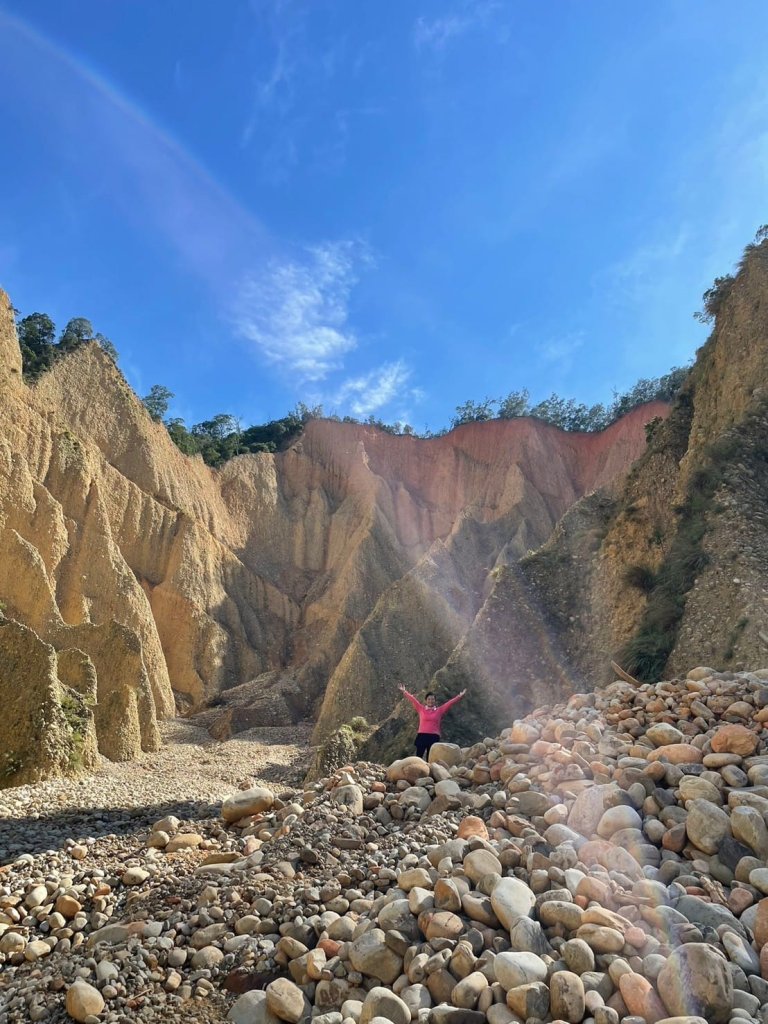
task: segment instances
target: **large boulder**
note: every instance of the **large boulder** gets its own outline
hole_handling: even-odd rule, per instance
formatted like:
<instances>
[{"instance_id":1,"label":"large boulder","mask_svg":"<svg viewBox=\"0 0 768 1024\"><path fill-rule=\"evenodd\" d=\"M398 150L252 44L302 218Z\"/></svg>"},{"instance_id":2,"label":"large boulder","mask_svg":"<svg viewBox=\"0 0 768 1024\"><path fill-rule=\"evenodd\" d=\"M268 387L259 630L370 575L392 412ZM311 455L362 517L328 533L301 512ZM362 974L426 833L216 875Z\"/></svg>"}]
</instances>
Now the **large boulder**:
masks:
<instances>
[{"instance_id":1,"label":"large boulder","mask_svg":"<svg viewBox=\"0 0 768 1024\"><path fill-rule=\"evenodd\" d=\"M413 784L420 778L426 778L430 776L430 768L428 763L420 757L414 755L394 761L387 769L386 775L388 780L392 782L396 782L405 780Z\"/></svg>"},{"instance_id":2,"label":"large boulder","mask_svg":"<svg viewBox=\"0 0 768 1024\"><path fill-rule=\"evenodd\" d=\"M255 787L239 792L225 799L222 806L222 816L225 821L232 822L248 816L269 810L274 802L274 795L271 790L263 787Z\"/></svg>"},{"instance_id":3,"label":"large boulder","mask_svg":"<svg viewBox=\"0 0 768 1024\"><path fill-rule=\"evenodd\" d=\"M441 762L451 767L461 764L463 755L461 747L456 744L445 742L436 742L431 748L428 756L429 764Z\"/></svg>"}]
</instances>

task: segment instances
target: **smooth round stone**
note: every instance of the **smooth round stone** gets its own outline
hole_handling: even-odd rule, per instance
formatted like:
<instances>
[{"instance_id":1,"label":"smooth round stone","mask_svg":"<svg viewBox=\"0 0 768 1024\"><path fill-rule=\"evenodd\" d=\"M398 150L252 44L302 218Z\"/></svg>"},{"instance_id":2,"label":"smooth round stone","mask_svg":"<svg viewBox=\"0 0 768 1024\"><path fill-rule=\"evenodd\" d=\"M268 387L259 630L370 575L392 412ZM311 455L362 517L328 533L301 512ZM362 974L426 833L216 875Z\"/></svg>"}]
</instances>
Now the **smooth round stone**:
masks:
<instances>
[{"instance_id":1,"label":"smooth round stone","mask_svg":"<svg viewBox=\"0 0 768 1024\"><path fill-rule=\"evenodd\" d=\"M382 1016L394 1024L410 1024L411 1018L411 1011L405 1001L388 989L377 985L368 992L362 1007L359 1024L370 1024L371 1019Z\"/></svg>"},{"instance_id":2,"label":"smooth round stone","mask_svg":"<svg viewBox=\"0 0 768 1024\"><path fill-rule=\"evenodd\" d=\"M544 834L544 840L554 847L558 847L569 843L576 850L586 842L586 838L564 824L556 823L548 827Z\"/></svg>"},{"instance_id":3,"label":"smooth round stone","mask_svg":"<svg viewBox=\"0 0 768 1024\"><path fill-rule=\"evenodd\" d=\"M758 743L758 738L754 732L741 724L727 724L719 726L711 740L712 751L716 753L733 753L748 757L754 753Z\"/></svg>"},{"instance_id":4,"label":"smooth round stone","mask_svg":"<svg viewBox=\"0 0 768 1024\"><path fill-rule=\"evenodd\" d=\"M715 785L703 778L692 776L685 776L680 781L679 788L680 800L684 803L697 799L701 799L718 805L722 805L722 796L719 789Z\"/></svg>"},{"instance_id":5,"label":"smooth round stone","mask_svg":"<svg viewBox=\"0 0 768 1024\"><path fill-rule=\"evenodd\" d=\"M740 755L731 753L712 753L704 755L703 762L706 768L715 769L720 769L727 766L737 766L741 764L743 759Z\"/></svg>"},{"instance_id":6,"label":"smooth round stone","mask_svg":"<svg viewBox=\"0 0 768 1024\"><path fill-rule=\"evenodd\" d=\"M140 867L131 867L124 872L121 878L123 885L128 886L133 886L140 885L149 878L150 874L148 871Z\"/></svg>"},{"instance_id":7,"label":"smooth round stone","mask_svg":"<svg viewBox=\"0 0 768 1024\"><path fill-rule=\"evenodd\" d=\"M640 830L642 826L642 819L638 813L633 807L625 806L617 806L610 808L603 813L597 827L598 835L604 838L608 838L621 829L635 829Z\"/></svg>"},{"instance_id":8,"label":"smooth round stone","mask_svg":"<svg viewBox=\"0 0 768 1024\"><path fill-rule=\"evenodd\" d=\"M516 919L529 916L536 902L536 897L526 883L519 879L512 877L503 877L497 883L491 893L491 904L498 919L505 928L511 928Z\"/></svg>"},{"instance_id":9,"label":"smooth round stone","mask_svg":"<svg viewBox=\"0 0 768 1024\"><path fill-rule=\"evenodd\" d=\"M688 805L688 817L686 821L686 828L689 839L697 848L708 854L715 854L724 838L731 835L730 819L727 813L709 801L700 799L692 799Z\"/></svg>"},{"instance_id":10,"label":"smooth round stone","mask_svg":"<svg viewBox=\"0 0 768 1024\"><path fill-rule=\"evenodd\" d=\"M66 1001L66 1010L71 1018L83 1024L90 1017L100 1014L104 1008L105 1001L101 993L95 988L83 980L78 980L67 990Z\"/></svg>"},{"instance_id":11,"label":"smooth round stone","mask_svg":"<svg viewBox=\"0 0 768 1024\"><path fill-rule=\"evenodd\" d=\"M547 928L557 924L561 925L568 931L575 931L582 922L584 911L577 904L553 899L542 903L539 909L539 916L542 924Z\"/></svg>"},{"instance_id":12,"label":"smooth round stone","mask_svg":"<svg viewBox=\"0 0 768 1024\"><path fill-rule=\"evenodd\" d=\"M507 994L507 1007L524 1020L531 1018L542 1020L548 1016L550 1004L550 993L546 984L542 982L535 982L510 989Z\"/></svg>"},{"instance_id":13,"label":"smooth round stone","mask_svg":"<svg viewBox=\"0 0 768 1024\"><path fill-rule=\"evenodd\" d=\"M550 977L550 989L551 1013L554 1018L569 1022L569 1024L580 1024L585 1014L585 991L583 982L577 974L569 971L558 971Z\"/></svg>"},{"instance_id":14,"label":"smooth round stone","mask_svg":"<svg viewBox=\"0 0 768 1024\"><path fill-rule=\"evenodd\" d=\"M658 747L649 753L648 758L649 762L658 761L666 761L673 765L701 763L703 758L701 750L691 744L683 743L677 743Z\"/></svg>"},{"instance_id":15,"label":"smooth round stone","mask_svg":"<svg viewBox=\"0 0 768 1024\"><path fill-rule=\"evenodd\" d=\"M666 957L659 954L650 954L643 958L643 962L642 975L654 983L666 962Z\"/></svg>"},{"instance_id":16,"label":"smooth round stone","mask_svg":"<svg viewBox=\"0 0 768 1024\"><path fill-rule=\"evenodd\" d=\"M452 991L451 996L451 1001L454 1006L464 1009L471 1010L475 1009L481 996L489 988L489 982L486 976L478 970L459 981ZM403 1024L409 1024L408 1020Z\"/></svg>"},{"instance_id":17,"label":"smooth round stone","mask_svg":"<svg viewBox=\"0 0 768 1024\"><path fill-rule=\"evenodd\" d=\"M32 888L27 894L24 900L24 905L30 909L34 909L48 902L49 895L46 885L40 884Z\"/></svg>"},{"instance_id":18,"label":"smooth round stone","mask_svg":"<svg viewBox=\"0 0 768 1024\"><path fill-rule=\"evenodd\" d=\"M705 1017L709 1024L727 1024L733 1002L733 980L727 964L717 952L709 946L702 943L688 943L673 950L658 978L659 994L671 1015L697 1014Z\"/></svg>"},{"instance_id":19,"label":"smooth round stone","mask_svg":"<svg viewBox=\"0 0 768 1024\"><path fill-rule=\"evenodd\" d=\"M654 747L661 747L666 745L679 744L684 741L684 735L680 730L668 723L661 722L653 725L646 731L645 735L648 740L650 740Z\"/></svg>"},{"instance_id":20,"label":"smooth round stone","mask_svg":"<svg viewBox=\"0 0 768 1024\"><path fill-rule=\"evenodd\" d=\"M545 980L547 976L547 966L539 956L530 952L503 952L498 954L493 961L495 978L504 989L508 990L524 984Z\"/></svg>"},{"instance_id":21,"label":"smooth round stone","mask_svg":"<svg viewBox=\"0 0 768 1024\"><path fill-rule=\"evenodd\" d=\"M630 971L621 977L618 983L622 998L631 1014L635 1014L646 1022L651 1021L656 1022L666 1016L666 1009L651 983L645 978Z\"/></svg>"},{"instance_id":22,"label":"smooth round stone","mask_svg":"<svg viewBox=\"0 0 768 1024\"><path fill-rule=\"evenodd\" d=\"M479 849L471 852L465 856L463 863L464 870L467 876L477 883L484 877L491 874L502 875L503 869L501 864L497 857L489 851L484 849Z\"/></svg>"},{"instance_id":23,"label":"smooth round stone","mask_svg":"<svg viewBox=\"0 0 768 1024\"><path fill-rule=\"evenodd\" d=\"M51 951L51 946L47 943L41 940L33 940L28 942L24 950L24 958L32 962L50 955Z\"/></svg>"},{"instance_id":24,"label":"smooth round stone","mask_svg":"<svg viewBox=\"0 0 768 1024\"><path fill-rule=\"evenodd\" d=\"M749 875L749 883L761 892L768 895L768 868L760 867L751 871Z\"/></svg>"},{"instance_id":25,"label":"smooth round stone","mask_svg":"<svg viewBox=\"0 0 768 1024\"><path fill-rule=\"evenodd\" d=\"M0 953L11 955L17 953L23 953L27 943L27 939L19 933L8 931L0 937Z\"/></svg>"},{"instance_id":26,"label":"smooth round stone","mask_svg":"<svg viewBox=\"0 0 768 1024\"><path fill-rule=\"evenodd\" d=\"M428 754L428 758L430 765L440 761L450 767L461 764L462 758L462 752L461 747L456 744L445 742L438 742L433 745Z\"/></svg>"},{"instance_id":27,"label":"smooth round stone","mask_svg":"<svg viewBox=\"0 0 768 1024\"><path fill-rule=\"evenodd\" d=\"M660 845L663 837L666 834L667 830L663 823L656 819L650 818L645 820L643 827L644 834L649 840L655 844Z\"/></svg>"},{"instance_id":28,"label":"smooth round stone","mask_svg":"<svg viewBox=\"0 0 768 1024\"><path fill-rule=\"evenodd\" d=\"M279 978L268 985L266 989L267 1000L266 1001L267 1009L281 1020L296 1024L309 1012L306 998L300 988L292 982L285 978Z\"/></svg>"},{"instance_id":29,"label":"smooth round stone","mask_svg":"<svg viewBox=\"0 0 768 1024\"><path fill-rule=\"evenodd\" d=\"M222 805L222 816L226 822L236 821L240 819L269 809L274 802L274 795L271 790L261 787L256 787L236 793L225 799Z\"/></svg>"},{"instance_id":30,"label":"smooth round stone","mask_svg":"<svg viewBox=\"0 0 768 1024\"><path fill-rule=\"evenodd\" d=\"M725 932L721 940L730 960L741 968L748 974L760 974L760 959L753 949L749 946L738 936L731 932Z\"/></svg>"},{"instance_id":31,"label":"smooth round stone","mask_svg":"<svg viewBox=\"0 0 768 1024\"><path fill-rule=\"evenodd\" d=\"M551 948L540 923L526 917L521 917L514 921L510 929L509 941L513 951L530 951L539 954L551 954Z\"/></svg>"},{"instance_id":32,"label":"smooth round stone","mask_svg":"<svg viewBox=\"0 0 768 1024\"><path fill-rule=\"evenodd\" d=\"M763 863L756 857L749 855L745 855L739 860L735 869L735 877L737 881L748 883L750 880L750 875L752 871L763 867Z\"/></svg>"},{"instance_id":33,"label":"smooth round stone","mask_svg":"<svg viewBox=\"0 0 768 1024\"><path fill-rule=\"evenodd\" d=\"M624 947L624 937L621 932L613 928L592 924L585 924L579 927L576 937L584 940L597 953L619 953Z\"/></svg>"},{"instance_id":34,"label":"smooth round stone","mask_svg":"<svg viewBox=\"0 0 768 1024\"><path fill-rule=\"evenodd\" d=\"M595 955L589 944L582 939L569 939L560 949L560 954L570 970L579 975L595 970Z\"/></svg>"},{"instance_id":35,"label":"smooth round stone","mask_svg":"<svg viewBox=\"0 0 768 1024\"><path fill-rule=\"evenodd\" d=\"M736 788L741 788L749 785L749 780L747 775L739 767L732 765L727 765L721 771L721 776L728 786Z\"/></svg>"},{"instance_id":36,"label":"smooth round stone","mask_svg":"<svg viewBox=\"0 0 768 1024\"><path fill-rule=\"evenodd\" d=\"M732 809L731 814L731 826L734 838L741 841L751 848L758 857L764 861L768 861L768 829L762 815L752 807L744 806L739 806Z\"/></svg>"},{"instance_id":37,"label":"smooth round stone","mask_svg":"<svg viewBox=\"0 0 768 1024\"><path fill-rule=\"evenodd\" d=\"M209 969L218 965L224 958L224 952L216 946L205 946L194 953L191 962L192 969Z\"/></svg>"}]
</instances>

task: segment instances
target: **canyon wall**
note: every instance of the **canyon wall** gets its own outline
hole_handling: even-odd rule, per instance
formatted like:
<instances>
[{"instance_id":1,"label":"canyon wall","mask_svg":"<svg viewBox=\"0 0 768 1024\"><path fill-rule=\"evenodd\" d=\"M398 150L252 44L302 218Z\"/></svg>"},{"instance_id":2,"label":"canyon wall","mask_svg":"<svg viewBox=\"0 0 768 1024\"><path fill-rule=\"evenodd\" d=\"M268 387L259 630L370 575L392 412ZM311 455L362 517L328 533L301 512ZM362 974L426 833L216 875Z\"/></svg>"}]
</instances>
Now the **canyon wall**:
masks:
<instances>
[{"instance_id":1,"label":"canyon wall","mask_svg":"<svg viewBox=\"0 0 768 1024\"><path fill-rule=\"evenodd\" d=\"M653 428L647 449L625 479L615 500L588 497L572 507L542 549L522 563L523 573L545 607L568 663L596 684L611 680L610 659L617 659L629 672L646 681L668 678L699 660L719 670L744 670L762 665L768 653L768 288L768 242L748 248L738 274L719 303L714 327L667 419Z\"/></svg>"},{"instance_id":2,"label":"canyon wall","mask_svg":"<svg viewBox=\"0 0 768 1024\"><path fill-rule=\"evenodd\" d=\"M667 407L643 407L599 435L568 434L530 419L469 424L436 439L399 438L365 426L317 420L284 452L236 457L217 471L177 451L163 425L153 421L109 357L93 343L62 359L34 385L24 383L9 299L2 293L0 301L0 595L6 616L25 625L56 652L80 651L96 669L97 697L93 713L100 752L114 759L128 759L159 744L158 720L178 707L200 711L213 701L224 707L210 718L221 734L258 721L317 719L317 739L322 740L353 713L378 721L390 713L400 679L416 690L448 661L484 605L498 573L547 541L560 518L587 492L613 485L645 448L644 424ZM554 647L526 688L560 686L568 671ZM515 674L492 685L512 701ZM226 707L229 694L239 711Z\"/></svg>"}]
</instances>

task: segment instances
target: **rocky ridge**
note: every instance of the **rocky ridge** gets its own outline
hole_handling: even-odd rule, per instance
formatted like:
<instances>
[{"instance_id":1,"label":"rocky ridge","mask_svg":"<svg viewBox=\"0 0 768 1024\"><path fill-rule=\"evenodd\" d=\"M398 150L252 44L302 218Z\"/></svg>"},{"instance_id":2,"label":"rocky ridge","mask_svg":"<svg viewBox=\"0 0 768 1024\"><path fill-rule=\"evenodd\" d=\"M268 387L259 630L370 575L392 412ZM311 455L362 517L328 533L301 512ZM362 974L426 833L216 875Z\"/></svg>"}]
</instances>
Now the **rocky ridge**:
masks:
<instances>
[{"instance_id":1,"label":"rocky ridge","mask_svg":"<svg viewBox=\"0 0 768 1024\"><path fill-rule=\"evenodd\" d=\"M399 1024L514 1024L549 1021L597 1024L717 1024L768 1021L768 670L734 674L700 667L677 679L637 687L622 681L535 711L491 738L464 749L446 743L433 748L429 764L413 757L389 765L351 764L302 792L250 786L232 794L213 816L182 819L170 812L130 844L119 836L72 836L61 849L20 856L0 874L0 1001L9 1022L32 1020L102 1022L229 1019L237 1024L363 1024L386 1020Z\"/></svg>"}]
</instances>

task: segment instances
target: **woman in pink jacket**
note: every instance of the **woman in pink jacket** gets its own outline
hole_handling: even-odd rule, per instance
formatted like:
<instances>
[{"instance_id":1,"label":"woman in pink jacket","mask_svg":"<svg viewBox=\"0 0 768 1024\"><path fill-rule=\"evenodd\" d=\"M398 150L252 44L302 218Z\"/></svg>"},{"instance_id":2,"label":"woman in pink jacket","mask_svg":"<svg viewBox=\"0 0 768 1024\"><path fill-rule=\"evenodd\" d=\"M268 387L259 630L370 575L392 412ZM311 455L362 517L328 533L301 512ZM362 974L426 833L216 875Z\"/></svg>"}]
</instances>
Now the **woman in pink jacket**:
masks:
<instances>
[{"instance_id":1,"label":"woman in pink jacket","mask_svg":"<svg viewBox=\"0 0 768 1024\"><path fill-rule=\"evenodd\" d=\"M440 739L440 727L443 716L451 707L461 700L466 693L466 689L440 706L436 704L435 694L431 692L427 693L423 704L400 684L399 689L415 708L419 717L419 725L415 743L417 757L427 758L432 745Z\"/></svg>"}]
</instances>

